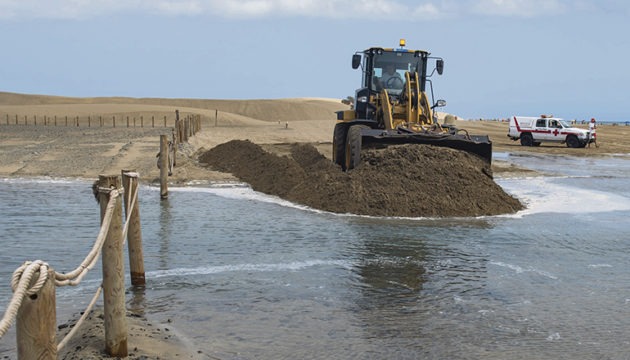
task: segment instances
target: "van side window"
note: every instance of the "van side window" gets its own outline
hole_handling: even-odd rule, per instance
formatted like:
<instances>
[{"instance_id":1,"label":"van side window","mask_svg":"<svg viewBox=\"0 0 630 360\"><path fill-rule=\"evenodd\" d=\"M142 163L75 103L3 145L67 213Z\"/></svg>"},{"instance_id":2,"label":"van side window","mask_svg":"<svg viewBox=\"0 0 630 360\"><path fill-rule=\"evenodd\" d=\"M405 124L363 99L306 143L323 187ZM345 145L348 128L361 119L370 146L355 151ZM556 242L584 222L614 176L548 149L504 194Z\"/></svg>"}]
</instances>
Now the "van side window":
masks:
<instances>
[{"instance_id":1,"label":"van side window","mask_svg":"<svg viewBox=\"0 0 630 360\"><path fill-rule=\"evenodd\" d=\"M538 119L536 122L536 127L542 127L542 128L546 127L546 120L544 119Z\"/></svg>"}]
</instances>

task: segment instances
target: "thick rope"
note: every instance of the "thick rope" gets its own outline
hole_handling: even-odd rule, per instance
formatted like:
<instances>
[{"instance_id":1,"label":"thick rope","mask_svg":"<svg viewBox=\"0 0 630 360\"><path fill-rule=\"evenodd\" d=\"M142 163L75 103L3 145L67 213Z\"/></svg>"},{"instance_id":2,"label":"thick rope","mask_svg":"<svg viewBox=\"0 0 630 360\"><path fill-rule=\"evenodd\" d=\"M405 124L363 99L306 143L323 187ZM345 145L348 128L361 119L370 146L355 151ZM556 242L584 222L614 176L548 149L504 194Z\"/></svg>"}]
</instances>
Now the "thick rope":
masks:
<instances>
[{"instance_id":1,"label":"thick rope","mask_svg":"<svg viewBox=\"0 0 630 360\"><path fill-rule=\"evenodd\" d=\"M102 290L102 285L97 288L97 289L90 303L77 322L73 327L57 346L57 351L60 352L65 346L69 341L76 333L87 317L91 311L93 306L98 298Z\"/></svg>"},{"instance_id":2,"label":"thick rope","mask_svg":"<svg viewBox=\"0 0 630 360\"><path fill-rule=\"evenodd\" d=\"M0 322L0 339L5 334L12 325L17 316L18 311L25 297L35 294L38 292L46 281L48 276L48 264L38 260L34 262L26 262L15 271L12 280L12 286L14 294L4 315ZM38 279L34 285L30 287L31 281L36 272L40 272Z\"/></svg>"},{"instance_id":3,"label":"thick rope","mask_svg":"<svg viewBox=\"0 0 630 360\"><path fill-rule=\"evenodd\" d=\"M98 260L98 256L106 239L115 207L115 200L118 195L119 197L119 190L113 189L103 189L99 188L99 191L109 192L110 198L106 208L101 227L95 243L92 249L81 264L81 265L74 270L66 274L58 273L55 274L56 284L58 286L64 286L69 285L73 286L77 285L90 269L91 270Z\"/></svg>"},{"instance_id":4,"label":"thick rope","mask_svg":"<svg viewBox=\"0 0 630 360\"><path fill-rule=\"evenodd\" d=\"M33 262L26 262L15 271L12 278L12 287L14 294L0 323L0 339L12 325L25 296L30 296L38 293L48 279L48 264L40 260ZM102 188L98 187L98 191L108 193L109 199L96 242L91 250L79 267L68 273L64 274L55 272L55 286L77 285L87 273L97 262L109 230L115 207L115 200L123 191L119 189ZM71 337L90 311L101 291L103 286L99 286L90 304L79 321L58 346L60 350ZM130 218L137 199L138 190L137 185L134 194L128 194L130 200L129 214L123 230L123 238L125 241ZM34 285L29 287L33 276L37 271L40 275ZM138 174L130 172L125 174L137 180Z\"/></svg>"}]
</instances>

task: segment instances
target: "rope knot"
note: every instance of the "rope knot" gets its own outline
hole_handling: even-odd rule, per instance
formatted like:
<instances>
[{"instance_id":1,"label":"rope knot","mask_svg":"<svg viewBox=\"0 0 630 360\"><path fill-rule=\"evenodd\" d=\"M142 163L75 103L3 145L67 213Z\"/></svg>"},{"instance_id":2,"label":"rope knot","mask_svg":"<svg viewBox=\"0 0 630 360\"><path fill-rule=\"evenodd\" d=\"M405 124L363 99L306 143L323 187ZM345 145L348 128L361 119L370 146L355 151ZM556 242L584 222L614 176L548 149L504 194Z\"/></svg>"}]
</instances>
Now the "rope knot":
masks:
<instances>
[{"instance_id":1,"label":"rope knot","mask_svg":"<svg viewBox=\"0 0 630 360\"><path fill-rule=\"evenodd\" d=\"M11 282L11 286L14 293L20 288L26 291L26 295L30 296L38 293L45 283L48 278L48 264L40 260L37 260L33 262L27 261L14 271ZM39 273L37 281L31 286L31 280L38 271Z\"/></svg>"}]
</instances>

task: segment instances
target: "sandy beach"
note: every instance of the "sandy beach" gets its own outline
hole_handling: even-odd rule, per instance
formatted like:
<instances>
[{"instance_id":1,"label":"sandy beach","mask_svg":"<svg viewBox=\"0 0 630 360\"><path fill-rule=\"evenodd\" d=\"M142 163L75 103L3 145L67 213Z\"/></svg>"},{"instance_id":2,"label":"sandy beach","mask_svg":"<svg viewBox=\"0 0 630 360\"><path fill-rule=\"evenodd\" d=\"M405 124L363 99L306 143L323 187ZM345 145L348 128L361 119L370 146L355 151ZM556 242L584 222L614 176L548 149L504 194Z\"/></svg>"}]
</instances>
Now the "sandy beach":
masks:
<instances>
[{"instance_id":1,"label":"sandy beach","mask_svg":"<svg viewBox=\"0 0 630 360\"><path fill-rule=\"evenodd\" d=\"M40 177L97 179L100 174L120 174L121 170L137 170L144 183L159 183L159 170L156 165L160 134L171 136L177 109L182 117L188 114L199 114L202 120L202 130L179 148L176 167L168 181L174 185L181 185L191 181L237 181L233 175L211 170L199 164L197 155L218 145L233 140L248 140L276 154L288 153L290 143L306 143L314 145L324 156L331 158L332 135L336 117L333 112L349 108L336 99L215 100L173 99L89 98L71 98L0 93L0 177ZM472 134L489 134L495 152L531 152L552 155L591 156L605 156L630 153L630 126L600 125L597 132L599 147L572 149L560 144L547 144L534 148L526 148L506 137L508 122L458 120L456 125ZM129 347L131 359L181 358L185 359L206 358L177 337L175 330L164 337L165 326L147 324L145 319L133 317L130 323ZM60 358L67 359L93 359L106 358L102 352L102 336L85 336L76 340ZM495 176L528 169L519 169L495 160L492 169ZM99 315L94 313L83 334L94 334L103 330L99 325Z\"/></svg>"},{"instance_id":2,"label":"sandy beach","mask_svg":"<svg viewBox=\"0 0 630 360\"><path fill-rule=\"evenodd\" d=\"M172 135L176 109L182 118L188 114L200 114L203 129L186 144L180 144L176 169L169 181L175 184L195 180L233 180L232 175L211 171L199 166L195 159L195 154L231 140L249 140L270 151L281 154L287 151L285 145L296 142L313 144L324 156L331 157L332 135L336 117L334 112L349 108L336 99L214 100L102 98L71 98L0 93L0 176L20 177L29 176L41 176L96 179L99 174L118 174L122 169L139 171L142 182L155 182L159 175L156 158L159 148L159 135ZM600 125L598 129L599 147L571 149L562 144L545 144L535 148L526 148L507 137L508 122L457 120L456 125L472 134L489 134L495 152L522 152L527 151L545 154L583 156L597 156L630 152L630 126ZM502 163L495 161L493 171L497 173L506 170ZM576 125L583 128L587 125Z\"/></svg>"}]
</instances>

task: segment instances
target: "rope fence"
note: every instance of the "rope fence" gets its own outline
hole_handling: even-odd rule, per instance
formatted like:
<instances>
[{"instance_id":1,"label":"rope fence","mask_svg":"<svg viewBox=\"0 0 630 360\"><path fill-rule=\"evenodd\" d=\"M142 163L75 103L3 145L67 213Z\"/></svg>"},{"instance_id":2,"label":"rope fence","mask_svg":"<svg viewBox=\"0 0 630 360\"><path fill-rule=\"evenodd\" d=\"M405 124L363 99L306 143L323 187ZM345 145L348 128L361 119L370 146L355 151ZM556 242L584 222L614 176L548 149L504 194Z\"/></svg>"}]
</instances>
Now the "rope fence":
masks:
<instances>
[{"instance_id":1,"label":"rope fence","mask_svg":"<svg viewBox=\"0 0 630 360\"><path fill-rule=\"evenodd\" d=\"M1 339L15 322L18 355L18 359L56 359L57 355L77 332L103 291L105 330L105 352L111 356L127 357L127 339L123 261L123 245L128 239L129 259L132 285L145 285L138 203L138 174L132 170L122 170L122 188L119 176L100 176L93 186L93 191L101 209L101 225L97 238L90 251L78 267L67 273L56 272L43 260L27 261L14 271L11 281L13 295L0 322L0 337ZM102 254L103 281L96 291L87 308L75 325L60 342L56 345L56 317L55 288L63 286L77 286L97 262ZM124 194L125 215L126 221L122 226L122 200Z\"/></svg>"}]
</instances>

